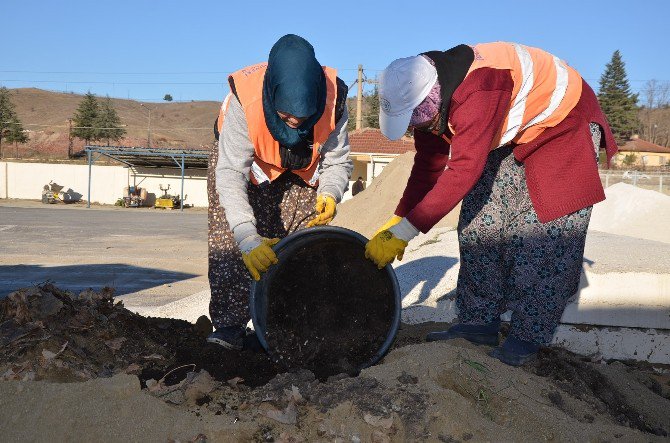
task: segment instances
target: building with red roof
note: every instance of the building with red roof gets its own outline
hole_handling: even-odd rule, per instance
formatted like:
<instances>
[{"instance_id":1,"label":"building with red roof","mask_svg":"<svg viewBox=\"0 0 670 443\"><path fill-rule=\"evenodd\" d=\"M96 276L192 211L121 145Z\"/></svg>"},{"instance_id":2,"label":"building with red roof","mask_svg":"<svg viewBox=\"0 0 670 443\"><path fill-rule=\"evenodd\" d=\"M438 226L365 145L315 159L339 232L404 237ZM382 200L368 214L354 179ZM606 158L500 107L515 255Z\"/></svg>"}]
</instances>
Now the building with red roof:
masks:
<instances>
[{"instance_id":1,"label":"building with red roof","mask_svg":"<svg viewBox=\"0 0 670 443\"><path fill-rule=\"evenodd\" d=\"M379 129L373 128L365 128L363 129L349 132L349 139L351 150L351 158L354 164L354 168L351 179L350 186L360 176L368 186L373 178L378 176L386 165L398 156L408 152L415 152L413 137L404 137L399 140L391 141L384 136ZM345 194L345 199L351 196L350 190Z\"/></svg>"},{"instance_id":2,"label":"building with red roof","mask_svg":"<svg viewBox=\"0 0 670 443\"><path fill-rule=\"evenodd\" d=\"M661 146L641 139L634 135L629 141L619 147L619 151L613 161L616 166L638 167L656 169L664 169L670 167L670 147Z\"/></svg>"}]
</instances>

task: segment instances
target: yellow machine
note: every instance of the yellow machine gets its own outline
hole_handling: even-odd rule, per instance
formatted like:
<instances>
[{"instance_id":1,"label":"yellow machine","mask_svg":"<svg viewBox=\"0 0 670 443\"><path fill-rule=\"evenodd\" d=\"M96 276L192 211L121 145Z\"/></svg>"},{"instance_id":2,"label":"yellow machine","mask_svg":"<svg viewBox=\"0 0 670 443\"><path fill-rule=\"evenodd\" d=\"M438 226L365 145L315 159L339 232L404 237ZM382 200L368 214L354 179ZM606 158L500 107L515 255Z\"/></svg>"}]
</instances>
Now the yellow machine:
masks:
<instances>
[{"instance_id":1,"label":"yellow machine","mask_svg":"<svg viewBox=\"0 0 670 443\"><path fill-rule=\"evenodd\" d=\"M159 185L160 190L164 192L163 196L156 199L154 207L159 208L172 209L180 207L180 197L177 195L169 195L167 190L171 189L169 183L165 189L162 185Z\"/></svg>"}]
</instances>

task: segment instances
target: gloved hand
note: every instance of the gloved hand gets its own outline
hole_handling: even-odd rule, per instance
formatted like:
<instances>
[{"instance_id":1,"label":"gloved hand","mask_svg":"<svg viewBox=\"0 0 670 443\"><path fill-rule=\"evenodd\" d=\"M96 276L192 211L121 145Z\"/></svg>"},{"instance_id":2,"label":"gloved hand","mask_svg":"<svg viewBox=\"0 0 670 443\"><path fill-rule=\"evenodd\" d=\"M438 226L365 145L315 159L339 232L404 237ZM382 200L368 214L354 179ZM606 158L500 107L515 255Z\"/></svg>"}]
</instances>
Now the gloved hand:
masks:
<instances>
[{"instance_id":1,"label":"gloved hand","mask_svg":"<svg viewBox=\"0 0 670 443\"><path fill-rule=\"evenodd\" d=\"M388 219L386 223L376 230L373 236L376 235L382 231L390 229L393 226L399 223L402 219L402 217L395 215L392 216L392 217Z\"/></svg>"},{"instance_id":2,"label":"gloved hand","mask_svg":"<svg viewBox=\"0 0 670 443\"><path fill-rule=\"evenodd\" d=\"M405 218L401 218L396 222L393 217L387 223L390 227L382 230L376 234L366 245L366 251L365 256L370 259L381 269L395 259L402 260L404 253L409 241L419 234L419 230L415 227Z\"/></svg>"},{"instance_id":3,"label":"gloved hand","mask_svg":"<svg viewBox=\"0 0 670 443\"><path fill-rule=\"evenodd\" d=\"M397 238L393 233L388 230L383 230L377 234L366 244L365 251L365 257L371 260L381 269L391 262L396 258L402 260L406 246L409 245L407 241Z\"/></svg>"},{"instance_id":4,"label":"gloved hand","mask_svg":"<svg viewBox=\"0 0 670 443\"><path fill-rule=\"evenodd\" d=\"M336 202L334 197L330 195L326 194L321 194L317 196L316 208L317 216L308 223L306 227L311 227L319 225L326 225L332 221L336 213Z\"/></svg>"},{"instance_id":5,"label":"gloved hand","mask_svg":"<svg viewBox=\"0 0 670 443\"><path fill-rule=\"evenodd\" d=\"M266 272L271 265L279 262L275 253L271 247L281 240L278 238L265 238L258 235L253 235L243 240L239 245L242 252L242 256L244 263L252 277L256 281L260 280L260 272Z\"/></svg>"}]
</instances>

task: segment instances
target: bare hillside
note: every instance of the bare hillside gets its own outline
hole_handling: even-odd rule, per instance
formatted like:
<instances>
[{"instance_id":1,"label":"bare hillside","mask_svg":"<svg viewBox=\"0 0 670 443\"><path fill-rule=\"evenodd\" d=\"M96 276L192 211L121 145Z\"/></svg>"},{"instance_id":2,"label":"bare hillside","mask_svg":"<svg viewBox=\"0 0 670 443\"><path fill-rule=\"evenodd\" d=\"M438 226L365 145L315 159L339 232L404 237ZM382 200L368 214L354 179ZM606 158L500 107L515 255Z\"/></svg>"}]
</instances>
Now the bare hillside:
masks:
<instances>
[{"instance_id":1,"label":"bare hillside","mask_svg":"<svg viewBox=\"0 0 670 443\"><path fill-rule=\"evenodd\" d=\"M30 134L30 141L25 145L16 147L2 146L6 157L14 157L18 153L18 157L62 157L66 155L68 142L68 119L73 116L83 95L51 92L33 88L12 89L12 99L20 119ZM196 101L184 103L167 102L157 103L143 103L146 107L151 108L151 138L153 147L175 147L190 148L210 144L213 140L213 133L212 129L220 104L213 101ZM147 140L149 111L134 100L112 99L113 106L117 111L127 132L126 137L117 144L128 146L146 146ZM81 149L83 141L75 139L74 145L75 149ZM107 143L103 140L99 144Z\"/></svg>"}]
</instances>

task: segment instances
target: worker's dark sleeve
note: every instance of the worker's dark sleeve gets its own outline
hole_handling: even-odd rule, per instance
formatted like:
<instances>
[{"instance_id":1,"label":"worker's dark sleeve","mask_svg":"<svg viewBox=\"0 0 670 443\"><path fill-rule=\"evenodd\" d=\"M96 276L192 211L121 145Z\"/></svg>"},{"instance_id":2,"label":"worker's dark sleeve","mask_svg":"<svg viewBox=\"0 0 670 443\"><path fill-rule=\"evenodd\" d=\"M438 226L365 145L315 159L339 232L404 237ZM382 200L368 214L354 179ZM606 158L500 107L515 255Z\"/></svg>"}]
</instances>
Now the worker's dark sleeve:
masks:
<instances>
[{"instance_id":1,"label":"worker's dark sleeve","mask_svg":"<svg viewBox=\"0 0 670 443\"><path fill-rule=\"evenodd\" d=\"M408 182L398 206L395 211L395 215L403 217L414 208L417 203L431 190L444 171L447 163L450 145L443 139L431 133L419 131L414 131L416 153L414 159L414 164Z\"/></svg>"},{"instance_id":2,"label":"worker's dark sleeve","mask_svg":"<svg viewBox=\"0 0 670 443\"><path fill-rule=\"evenodd\" d=\"M419 175L424 174L429 178L423 178L420 190L424 190L440 169L443 169L433 186L413 207L405 216L421 232L427 232L459 203L479 179L482 173L495 136L501 127L509 108L511 94L508 88L502 89L478 90L469 94L459 102L455 95L452 100L451 121L455 134L452 138L451 157L446 163L447 169L442 168L445 162L443 153L435 153L429 158L423 159L416 171L412 171L412 179L417 179ZM412 205L408 200L407 205Z\"/></svg>"}]
</instances>

